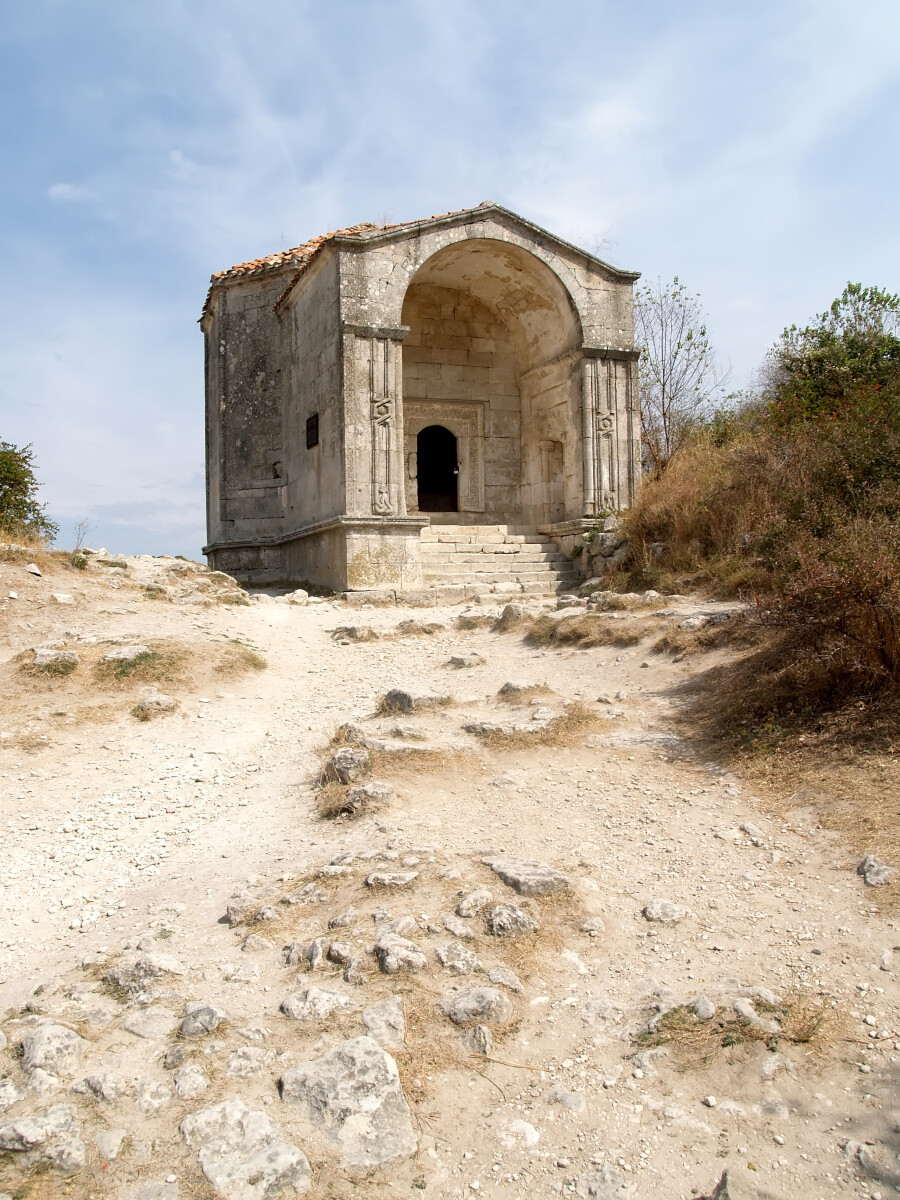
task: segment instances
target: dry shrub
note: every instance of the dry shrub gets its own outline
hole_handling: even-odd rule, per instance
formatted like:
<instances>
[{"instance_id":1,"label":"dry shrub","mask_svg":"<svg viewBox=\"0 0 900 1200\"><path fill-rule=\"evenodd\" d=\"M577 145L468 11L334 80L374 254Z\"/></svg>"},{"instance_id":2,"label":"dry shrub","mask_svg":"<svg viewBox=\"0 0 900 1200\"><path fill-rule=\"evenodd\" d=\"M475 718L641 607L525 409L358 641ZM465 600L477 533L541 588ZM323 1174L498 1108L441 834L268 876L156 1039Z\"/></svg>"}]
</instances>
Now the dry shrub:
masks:
<instances>
[{"instance_id":1,"label":"dry shrub","mask_svg":"<svg viewBox=\"0 0 900 1200\"><path fill-rule=\"evenodd\" d=\"M422 622L411 619L407 619L399 623L393 631L393 636L402 637L433 636L439 633L446 632L446 625L434 622Z\"/></svg>"},{"instance_id":2,"label":"dry shrub","mask_svg":"<svg viewBox=\"0 0 900 1200\"><path fill-rule=\"evenodd\" d=\"M572 646L580 648L603 646L630 647L638 644L653 633L657 623L647 618L640 620L615 619L589 614L560 618L540 617L531 624L527 636L529 643L545 647Z\"/></svg>"},{"instance_id":3,"label":"dry shrub","mask_svg":"<svg viewBox=\"0 0 900 1200\"><path fill-rule=\"evenodd\" d=\"M537 684L506 693L501 689L497 694L497 699L505 704L516 705L529 704L532 699L555 695L554 690L546 685Z\"/></svg>"},{"instance_id":4,"label":"dry shrub","mask_svg":"<svg viewBox=\"0 0 900 1200\"><path fill-rule=\"evenodd\" d=\"M170 642L159 641L150 644L147 651L132 659L98 662L94 668L97 681L106 686L127 686L131 684L163 681L171 683L181 682L193 657L187 648Z\"/></svg>"},{"instance_id":5,"label":"dry shrub","mask_svg":"<svg viewBox=\"0 0 900 1200\"><path fill-rule=\"evenodd\" d=\"M494 618L484 615L462 615L457 618L455 622L455 627L460 630L465 631L472 631L491 628L494 624Z\"/></svg>"},{"instance_id":6,"label":"dry shrub","mask_svg":"<svg viewBox=\"0 0 900 1200\"><path fill-rule=\"evenodd\" d=\"M671 1053L676 1066L682 1070L707 1068L724 1049L762 1042L771 1052L777 1051L782 1042L803 1046L820 1054L833 1045L839 1034L842 1022L840 1016L818 999L803 991L793 991L780 1004L770 1005L755 1000L754 1007L761 1017L776 1019L782 1028L774 1034L729 1009L718 1010L713 1018L703 1021L687 1006L675 1007L661 1016L656 1031L638 1034L640 1048L666 1047Z\"/></svg>"},{"instance_id":7,"label":"dry shrub","mask_svg":"<svg viewBox=\"0 0 900 1200\"><path fill-rule=\"evenodd\" d=\"M246 593L242 592L228 592L215 597L216 603L221 605L238 606L250 606L250 600Z\"/></svg>"},{"instance_id":8,"label":"dry shrub","mask_svg":"<svg viewBox=\"0 0 900 1200\"><path fill-rule=\"evenodd\" d=\"M477 735L486 747L495 750L522 749L539 746L563 746L575 744L589 730L599 725L600 719L598 712L579 702L573 702L566 707L565 711L545 724L539 724L533 731L527 728L511 729L488 727Z\"/></svg>"},{"instance_id":9,"label":"dry shrub","mask_svg":"<svg viewBox=\"0 0 900 1200\"><path fill-rule=\"evenodd\" d=\"M768 639L769 634L759 623L749 619L742 614L737 614L725 622L715 624L699 630L684 630L672 624L652 646L653 653L669 653L687 655L700 652L729 647L755 647Z\"/></svg>"},{"instance_id":10,"label":"dry shrub","mask_svg":"<svg viewBox=\"0 0 900 1200\"><path fill-rule=\"evenodd\" d=\"M331 631L332 637L336 640L344 640L356 642L365 642L377 640L382 636L371 627L350 625L348 626L338 626Z\"/></svg>"},{"instance_id":11,"label":"dry shrub","mask_svg":"<svg viewBox=\"0 0 900 1200\"><path fill-rule=\"evenodd\" d=\"M226 647L214 669L217 674L230 677L238 675L250 670L259 671L266 669L267 662L264 656L250 646L239 643Z\"/></svg>"},{"instance_id":12,"label":"dry shrub","mask_svg":"<svg viewBox=\"0 0 900 1200\"><path fill-rule=\"evenodd\" d=\"M516 601L510 601L504 608L500 616L491 622L492 632L504 633L518 628L530 620Z\"/></svg>"},{"instance_id":13,"label":"dry shrub","mask_svg":"<svg viewBox=\"0 0 900 1200\"><path fill-rule=\"evenodd\" d=\"M333 820L339 817L356 818L377 811L381 806L377 799L358 790L351 796L352 785L344 785L332 779L318 787L316 794L316 807L319 817L324 820Z\"/></svg>"}]
</instances>

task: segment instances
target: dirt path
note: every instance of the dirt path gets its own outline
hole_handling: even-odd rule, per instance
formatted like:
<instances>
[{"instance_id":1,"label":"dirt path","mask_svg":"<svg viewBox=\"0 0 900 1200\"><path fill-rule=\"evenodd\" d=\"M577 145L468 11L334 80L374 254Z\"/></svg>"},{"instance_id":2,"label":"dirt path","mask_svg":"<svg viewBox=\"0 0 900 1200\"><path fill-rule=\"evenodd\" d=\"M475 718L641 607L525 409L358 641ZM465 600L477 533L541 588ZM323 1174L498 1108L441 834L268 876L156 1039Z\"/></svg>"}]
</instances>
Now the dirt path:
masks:
<instances>
[{"instance_id":1,"label":"dirt path","mask_svg":"<svg viewBox=\"0 0 900 1200\"><path fill-rule=\"evenodd\" d=\"M179 687L177 711L145 724L128 715L134 696L108 705L103 720L86 720L73 682L10 691L0 743L3 910L0 932L0 1001L6 1012L0 1072L21 1095L0 1118L0 1129L55 1105L72 1104L85 1157L67 1185L88 1196L159 1184L141 1200L212 1193L178 1127L184 1116L234 1097L267 1114L311 1162L312 1196L349 1196L358 1185L327 1132L278 1093L284 1071L366 1032L359 1011L398 994L405 1008L406 1040L394 1048L417 1146L367 1177L366 1191L416 1189L439 1197L581 1195L683 1198L710 1191L726 1166L742 1186L773 1197L887 1196L900 1190L894 1091L900 1039L894 921L878 911L879 889L865 888L840 844L801 810L788 825L771 819L743 784L680 738L674 721L685 681L717 655L671 660L648 647L540 650L516 632L455 629L460 610L353 609L343 604L216 606L162 603L87 581L72 605L52 605L53 573L32 581L8 564L0 585L19 592L5 607L8 683L19 650L59 638L67 645L171 639L213 656L235 638L264 654L267 669ZM735 1002L766 1009L795 995L836 1015L828 1049L780 1037L717 1049L707 1067L681 1071L676 1052L659 1056L645 1031L654 1016L702 997L733 1021ZM342 721L389 745L378 766L396 797L373 815L335 823L318 820L312 783L324 743ZM191 1000L218 1006L230 1020L188 1048L209 1082L199 1099L172 1092L173 1023L153 1037L137 1037L121 1024L132 1013L161 1008L177 1023ZM54 1080L26 1078L15 1047L48 1017L69 1025L87 1040L76 1068ZM490 936L478 914L470 940L452 938L442 917L478 886L540 923L541 933L514 940ZM516 748L488 750L466 725L553 719L575 700L591 709L595 721L567 746L521 737ZM328 936L328 920L350 907L359 913L340 936L364 965L363 983L345 982L337 963L306 976L282 962L281 945ZM438 1007L454 988L491 987L512 1003L512 1020L491 1023L486 1057L474 1057L471 1028L454 1026ZM482 860L502 853L551 863L571 884L562 896L522 898ZM406 937L427 956L423 971L380 973L370 950L388 921L405 917ZM99 976L129 951L170 955L186 974L111 989ZM303 1023L278 1011L285 996L314 983L346 1002L334 1018ZM455 698L453 706L373 718L379 698L396 686ZM22 1170L39 1149L0 1155L0 1189L25 1197L49 1178ZM94 1071L121 1075L123 1095L107 1100L70 1086ZM514 706L497 698L509 679L547 686L550 690ZM342 624L370 626L393 636L337 644L330 631ZM416 874L406 886L381 891L365 883L374 870ZM648 921L642 910L655 899L689 910L676 921ZM404 618L440 623L445 630L425 636L395 636ZM240 1047L263 1047L253 1071L241 1076L229 1067ZM319 903L279 905L277 901L311 883ZM435 956L452 943L478 961L456 957L457 975ZM685 600L668 606L678 619L717 607ZM475 651L483 665L454 671L449 657ZM227 904L242 906L249 924L223 924ZM424 746L441 750L431 763L397 751ZM116 1157L96 1134L126 1131ZM522 986L489 980L504 965ZM150 1083L163 1090L159 1108L146 1099ZM251 920L271 899L274 920Z\"/></svg>"}]
</instances>

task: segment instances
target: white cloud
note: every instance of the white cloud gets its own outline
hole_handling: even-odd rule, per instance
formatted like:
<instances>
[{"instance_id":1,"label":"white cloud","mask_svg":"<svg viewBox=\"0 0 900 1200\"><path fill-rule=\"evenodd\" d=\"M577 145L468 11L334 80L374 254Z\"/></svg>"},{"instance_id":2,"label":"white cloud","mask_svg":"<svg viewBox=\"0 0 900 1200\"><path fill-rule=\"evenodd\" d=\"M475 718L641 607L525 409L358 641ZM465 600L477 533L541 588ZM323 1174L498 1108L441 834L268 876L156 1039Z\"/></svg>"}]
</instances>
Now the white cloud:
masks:
<instances>
[{"instance_id":1,"label":"white cloud","mask_svg":"<svg viewBox=\"0 0 900 1200\"><path fill-rule=\"evenodd\" d=\"M47 190L48 197L55 202L80 204L89 202L96 199L96 193L85 186L62 182L58 182L50 186Z\"/></svg>"}]
</instances>

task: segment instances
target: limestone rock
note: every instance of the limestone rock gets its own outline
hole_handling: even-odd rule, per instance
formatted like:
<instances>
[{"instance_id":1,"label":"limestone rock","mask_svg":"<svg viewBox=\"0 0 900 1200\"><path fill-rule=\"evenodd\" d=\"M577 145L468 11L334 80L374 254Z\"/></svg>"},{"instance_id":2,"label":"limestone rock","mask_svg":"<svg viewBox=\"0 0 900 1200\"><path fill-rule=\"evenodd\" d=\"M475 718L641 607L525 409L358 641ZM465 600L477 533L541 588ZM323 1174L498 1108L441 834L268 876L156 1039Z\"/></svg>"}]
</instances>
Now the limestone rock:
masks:
<instances>
[{"instance_id":1,"label":"limestone rock","mask_svg":"<svg viewBox=\"0 0 900 1200\"><path fill-rule=\"evenodd\" d=\"M475 932L472 928L466 921L461 919L454 914L447 913L442 915L441 920L444 928L457 939L468 940L475 938Z\"/></svg>"},{"instance_id":2,"label":"limestone rock","mask_svg":"<svg viewBox=\"0 0 900 1200\"><path fill-rule=\"evenodd\" d=\"M386 1049L398 1049L404 1045L406 1033L405 1017L401 997L396 995L367 1007L362 1013L362 1020L370 1036Z\"/></svg>"},{"instance_id":3,"label":"limestone rock","mask_svg":"<svg viewBox=\"0 0 900 1200\"><path fill-rule=\"evenodd\" d=\"M258 1074L271 1065L275 1058L274 1051L258 1046L242 1046L232 1052L226 1061L225 1070L226 1074L235 1078L246 1079Z\"/></svg>"},{"instance_id":4,"label":"limestone rock","mask_svg":"<svg viewBox=\"0 0 900 1200\"><path fill-rule=\"evenodd\" d=\"M0 1113L2 1113L21 1100L25 1098L26 1094L11 1078L5 1077L0 1080Z\"/></svg>"},{"instance_id":5,"label":"limestone rock","mask_svg":"<svg viewBox=\"0 0 900 1200\"><path fill-rule=\"evenodd\" d=\"M155 953L127 954L112 966L104 977L105 981L116 985L130 991L141 991L148 984L170 976L185 976L185 969L177 960L170 956Z\"/></svg>"},{"instance_id":6,"label":"limestone rock","mask_svg":"<svg viewBox=\"0 0 900 1200\"><path fill-rule=\"evenodd\" d=\"M462 918L468 918L476 915L492 902L493 894L486 887L479 887L461 899L456 908L456 916Z\"/></svg>"},{"instance_id":7,"label":"limestone rock","mask_svg":"<svg viewBox=\"0 0 900 1200\"><path fill-rule=\"evenodd\" d=\"M154 1080L143 1080L138 1084L137 1101L137 1108L146 1115L153 1115L167 1107L172 1102L172 1092L168 1087Z\"/></svg>"},{"instance_id":8,"label":"limestone rock","mask_svg":"<svg viewBox=\"0 0 900 1200\"><path fill-rule=\"evenodd\" d=\"M148 646L140 644L133 644L115 647L101 656L100 663L115 662L130 662L144 655L149 655L151 652Z\"/></svg>"},{"instance_id":9,"label":"limestone rock","mask_svg":"<svg viewBox=\"0 0 900 1200\"><path fill-rule=\"evenodd\" d=\"M102 1160L111 1161L115 1160L127 1135L127 1129L108 1129L97 1133L94 1140Z\"/></svg>"},{"instance_id":10,"label":"limestone rock","mask_svg":"<svg viewBox=\"0 0 900 1200\"><path fill-rule=\"evenodd\" d=\"M132 1079L119 1072L113 1071L105 1071L92 1074L86 1077L73 1087L73 1091L82 1094L91 1094L97 1098L108 1103L114 1103L132 1092L134 1088L134 1083Z\"/></svg>"},{"instance_id":11,"label":"limestone rock","mask_svg":"<svg viewBox=\"0 0 900 1200\"><path fill-rule=\"evenodd\" d=\"M176 1094L181 1100L192 1100L203 1094L209 1086L209 1079L203 1070L196 1065L188 1063L176 1069L173 1074L173 1082Z\"/></svg>"},{"instance_id":12,"label":"limestone rock","mask_svg":"<svg viewBox=\"0 0 900 1200\"><path fill-rule=\"evenodd\" d=\"M505 1024L513 1017L514 1007L506 994L494 988L482 987L460 992L450 992L441 999L440 1006L445 1015L456 1024Z\"/></svg>"},{"instance_id":13,"label":"limestone rock","mask_svg":"<svg viewBox=\"0 0 900 1200\"><path fill-rule=\"evenodd\" d=\"M435 954L441 965L455 975L467 975L481 968L481 964L477 957L468 949L458 942L451 942L435 947Z\"/></svg>"},{"instance_id":14,"label":"limestone rock","mask_svg":"<svg viewBox=\"0 0 900 1200\"><path fill-rule=\"evenodd\" d=\"M538 922L522 909L515 904L499 904L490 909L487 914L487 924L489 932L494 936L501 937L513 938L534 932L540 928Z\"/></svg>"},{"instance_id":15,"label":"limestone rock","mask_svg":"<svg viewBox=\"0 0 900 1200\"><path fill-rule=\"evenodd\" d=\"M895 869L884 864L873 854L867 854L857 868L856 873L863 878L867 886L880 886L886 883L897 873Z\"/></svg>"},{"instance_id":16,"label":"limestone rock","mask_svg":"<svg viewBox=\"0 0 900 1200\"><path fill-rule=\"evenodd\" d=\"M76 651L40 647L34 650L33 665L37 667L74 667L80 664L80 659Z\"/></svg>"},{"instance_id":17,"label":"limestone rock","mask_svg":"<svg viewBox=\"0 0 900 1200\"><path fill-rule=\"evenodd\" d=\"M201 1169L216 1192L227 1200L272 1200L288 1189L302 1193L309 1188L311 1180L309 1163L300 1149L282 1140L278 1127L263 1111L250 1109L242 1100L234 1098L185 1117L179 1127L189 1147L197 1151Z\"/></svg>"},{"instance_id":18,"label":"limestone rock","mask_svg":"<svg viewBox=\"0 0 900 1200\"><path fill-rule=\"evenodd\" d=\"M518 993L524 993L524 987L516 974L509 968L503 965L498 965L490 969L488 973L488 977L491 983L505 987L509 990Z\"/></svg>"},{"instance_id":19,"label":"limestone rock","mask_svg":"<svg viewBox=\"0 0 900 1200\"><path fill-rule=\"evenodd\" d=\"M328 928L347 928L353 926L360 915L356 909L350 908L330 919L328 923Z\"/></svg>"},{"instance_id":20,"label":"limestone rock","mask_svg":"<svg viewBox=\"0 0 900 1200\"><path fill-rule=\"evenodd\" d=\"M75 1171L84 1167L86 1160L86 1150L80 1138L80 1128L74 1107L66 1104L60 1104L29 1116L0 1125L0 1151L30 1152L34 1160L46 1162L64 1171Z\"/></svg>"},{"instance_id":21,"label":"limestone rock","mask_svg":"<svg viewBox=\"0 0 900 1200\"><path fill-rule=\"evenodd\" d=\"M271 950L274 948L275 943L265 937L255 934L251 934L241 942L241 950L245 953L253 953Z\"/></svg>"},{"instance_id":22,"label":"limestone rock","mask_svg":"<svg viewBox=\"0 0 900 1200\"><path fill-rule=\"evenodd\" d=\"M302 589L297 589L292 592L287 594L285 598L289 604L293 605L304 606L308 604L309 598L308 592Z\"/></svg>"},{"instance_id":23,"label":"limestone rock","mask_svg":"<svg viewBox=\"0 0 900 1200\"><path fill-rule=\"evenodd\" d=\"M634 1188L627 1185L621 1171L609 1164L605 1164L596 1168L586 1175L579 1178L576 1183L575 1191L578 1196L595 1200L626 1200L634 1194Z\"/></svg>"},{"instance_id":24,"label":"limestone rock","mask_svg":"<svg viewBox=\"0 0 900 1200\"><path fill-rule=\"evenodd\" d=\"M418 871L395 872L377 871L366 877L365 884L369 887L400 888L409 886L418 876Z\"/></svg>"},{"instance_id":25,"label":"limestone rock","mask_svg":"<svg viewBox=\"0 0 900 1200\"><path fill-rule=\"evenodd\" d=\"M177 705L176 699L155 690L136 705L138 715L144 718L150 718L175 709Z\"/></svg>"},{"instance_id":26,"label":"limestone rock","mask_svg":"<svg viewBox=\"0 0 900 1200\"><path fill-rule=\"evenodd\" d=\"M28 1076L28 1088L41 1099L47 1099L59 1091L62 1085L58 1076L41 1068L35 1068Z\"/></svg>"},{"instance_id":27,"label":"limestone rock","mask_svg":"<svg viewBox=\"0 0 900 1200\"><path fill-rule=\"evenodd\" d=\"M649 921L668 923L676 923L693 914L689 908L664 899L652 899L644 907L642 911L643 916Z\"/></svg>"},{"instance_id":28,"label":"limestone rock","mask_svg":"<svg viewBox=\"0 0 900 1200\"><path fill-rule=\"evenodd\" d=\"M59 1076L68 1076L76 1071L87 1044L76 1032L64 1026L49 1022L29 1032L23 1040L22 1070L27 1074L38 1068Z\"/></svg>"},{"instance_id":29,"label":"limestone rock","mask_svg":"<svg viewBox=\"0 0 900 1200\"><path fill-rule=\"evenodd\" d=\"M348 998L336 992L316 987L309 987L299 992L288 995L281 1004L281 1011L289 1018L300 1021L327 1020L336 1010L348 1008L350 1002Z\"/></svg>"},{"instance_id":30,"label":"limestone rock","mask_svg":"<svg viewBox=\"0 0 900 1200\"><path fill-rule=\"evenodd\" d=\"M485 660L481 655L476 652L469 652L451 656L448 665L457 669L467 669L476 667L485 664Z\"/></svg>"},{"instance_id":31,"label":"limestone rock","mask_svg":"<svg viewBox=\"0 0 900 1200\"><path fill-rule=\"evenodd\" d=\"M174 1029L177 1022L176 1014L165 1008L151 1005L144 1008L135 1009L126 1013L121 1023L123 1029L139 1037L147 1039L156 1039L169 1036Z\"/></svg>"},{"instance_id":32,"label":"limestone rock","mask_svg":"<svg viewBox=\"0 0 900 1200\"><path fill-rule=\"evenodd\" d=\"M280 1081L281 1094L285 1102L299 1104L306 1118L340 1147L343 1166L352 1171L368 1171L413 1155L418 1147L409 1108L403 1093L395 1060L372 1038L364 1036L340 1043L320 1059L299 1064L285 1072Z\"/></svg>"},{"instance_id":33,"label":"limestone rock","mask_svg":"<svg viewBox=\"0 0 900 1200\"><path fill-rule=\"evenodd\" d=\"M464 1035L464 1042L471 1052L480 1055L489 1056L493 1048L493 1036L487 1025L477 1024Z\"/></svg>"},{"instance_id":34,"label":"limestone rock","mask_svg":"<svg viewBox=\"0 0 900 1200\"><path fill-rule=\"evenodd\" d=\"M227 1020L226 1013L213 1004L199 1002L186 1005L185 1010L185 1016L181 1023L180 1030L183 1037L199 1037L215 1031L223 1021Z\"/></svg>"},{"instance_id":35,"label":"limestone rock","mask_svg":"<svg viewBox=\"0 0 900 1200\"><path fill-rule=\"evenodd\" d=\"M420 949L412 942L394 933L386 932L379 937L374 950L381 971L386 974L415 973L427 967L427 959Z\"/></svg>"},{"instance_id":36,"label":"limestone rock","mask_svg":"<svg viewBox=\"0 0 900 1200\"><path fill-rule=\"evenodd\" d=\"M325 767L324 772L326 779L333 780L345 785L355 782L358 777L368 769L370 758L368 749L343 746L334 752Z\"/></svg>"},{"instance_id":37,"label":"limestone rock","mask_svg":"<svg viewBox=\"0 0 900 1200\"><path fill-rule=\"evenodd\" d=\"M504 883L520 894L528 897L551 895L567 889L570 885L567 877L550 865L542 861L503 855L482 858L482 861L494 871Z\"/></svg>"},{"instance_id":38,"label":"limestone rock","mask_svg":"<svg viewBox=\"0 0 900 1200\"><path fill-rule=\"evenodd\" d=\"M446 702L445 697L431 694L418 694L402 689L392 689L383 698L383 709L388 712L409 713L418 710L426 710L440 707Z\"/></svg>"}]
</instances>

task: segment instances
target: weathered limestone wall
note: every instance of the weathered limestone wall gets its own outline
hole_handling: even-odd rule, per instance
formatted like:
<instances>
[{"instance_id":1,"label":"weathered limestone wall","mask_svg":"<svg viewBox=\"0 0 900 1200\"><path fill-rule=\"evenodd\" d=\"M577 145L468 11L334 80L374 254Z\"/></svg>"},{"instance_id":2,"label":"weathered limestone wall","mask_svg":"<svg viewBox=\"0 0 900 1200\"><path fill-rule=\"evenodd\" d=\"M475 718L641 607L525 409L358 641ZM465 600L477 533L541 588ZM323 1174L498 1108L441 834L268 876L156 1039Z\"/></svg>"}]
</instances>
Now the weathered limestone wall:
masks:
<instances>
[{"instance_id":1,"label":"weathered limestone wall","mask_svg":"<svg viewBox=\"0 0 900 1200\"><path fill-rule=\"evenodd\" d=\"M277 282L265 281L222 290L206 332L209 390L207 396L207 422L211 445L217 447L215 460L210 455L211 469L218 477L210 492L210 540L271 535L281 532L283 521L284 448L282 422L284 377L281 329L271 309L280 289Z\"/></svg>"},{"instance_id":2,"label":"weathered limestone wall","mask_svg":"<svg viewBox=\"0 0 900 1200\"><path fill-rule=\"evenodd\" d=\"M456 413L450 404L481 405L483 473L482 504L473 511L483 512L486 520L518 521L520 513L519 482L521 471L521 417L515 353L509 331L488 308L468 292L424 283L410 286L402 312L402 321L411 331L403 343L403 395L406 441L406 491L408 512L416 511L417 488L414 476L417 433L428 424L440 424L452 429L460 441L467 436L458 419L466 410ZM461 512L469 491L467 479L460 479Z\"/></svg>"},{"instance_id":3,"label":"weathered limestone wall","mask_svg":"<svg viewBox=\"0 0 900 1200\"><path fill-rule=\"evenodd\" d=\"M345 512L344 461L344 409L341 389L342 379L339 282L336 255L327 252L312 266L293 293L282 319L289 342L289 384L284 416L284 432L286 467L285 506L286 524L290 532ZM318 446L306 448L306 420L318 413Z\"/></svg>"}]
</instances>

